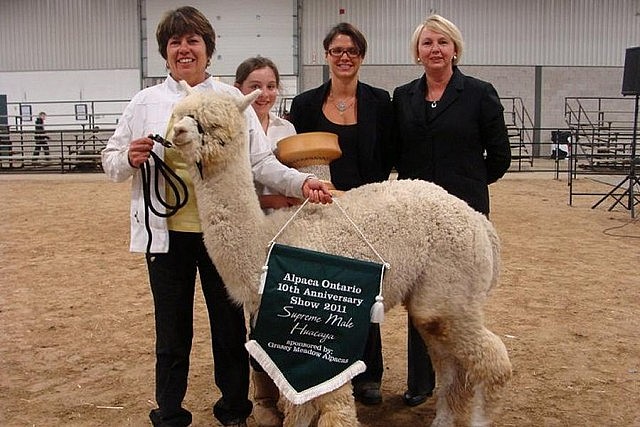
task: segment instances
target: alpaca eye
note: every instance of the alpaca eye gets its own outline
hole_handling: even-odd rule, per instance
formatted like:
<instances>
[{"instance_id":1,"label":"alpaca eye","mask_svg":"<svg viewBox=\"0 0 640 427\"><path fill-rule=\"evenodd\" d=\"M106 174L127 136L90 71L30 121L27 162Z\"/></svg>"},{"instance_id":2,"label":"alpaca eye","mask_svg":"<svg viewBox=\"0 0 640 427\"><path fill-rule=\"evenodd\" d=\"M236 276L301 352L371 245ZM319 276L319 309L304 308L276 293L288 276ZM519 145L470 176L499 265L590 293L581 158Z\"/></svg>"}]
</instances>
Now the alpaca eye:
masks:
<instances>
[{"instance_id":1,"label":"alpaca eye","mask_svg":"<svg viewBox=\"0 0 640 427\"><path fill-rule=\"evenodd\" d=\"M187 115L187 117L189 117L193 119L196 122L198 133L202 135L204 134L204 130L199 121L192 115Z\"/></svg>"}]
</instances>

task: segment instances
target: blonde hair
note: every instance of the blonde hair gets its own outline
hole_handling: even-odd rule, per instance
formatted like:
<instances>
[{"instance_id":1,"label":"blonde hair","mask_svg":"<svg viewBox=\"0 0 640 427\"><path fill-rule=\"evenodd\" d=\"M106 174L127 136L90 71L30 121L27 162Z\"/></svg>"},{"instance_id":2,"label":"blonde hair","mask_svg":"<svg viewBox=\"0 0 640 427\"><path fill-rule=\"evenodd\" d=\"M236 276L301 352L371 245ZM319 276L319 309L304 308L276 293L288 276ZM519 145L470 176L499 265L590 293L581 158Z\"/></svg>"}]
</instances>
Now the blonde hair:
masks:
<instances>
[{"instance_id":1,"label":"blonde hair","mask_svg":"<svg viewBox=\"0 0 640 427\"><path fill-rule=\"evenodd\" d=\"M462 55L463 49L463 40L462 35L457 26L447 19L437 14L429 15L424 22L417 26L411 38L411 51L415 64L419 63L418 44L420 35L425 28L435 32L443 34L448 37L451 38L454 44L456 53L452 62L453 66L458 64Z\"/></svg>"}]
</instances>

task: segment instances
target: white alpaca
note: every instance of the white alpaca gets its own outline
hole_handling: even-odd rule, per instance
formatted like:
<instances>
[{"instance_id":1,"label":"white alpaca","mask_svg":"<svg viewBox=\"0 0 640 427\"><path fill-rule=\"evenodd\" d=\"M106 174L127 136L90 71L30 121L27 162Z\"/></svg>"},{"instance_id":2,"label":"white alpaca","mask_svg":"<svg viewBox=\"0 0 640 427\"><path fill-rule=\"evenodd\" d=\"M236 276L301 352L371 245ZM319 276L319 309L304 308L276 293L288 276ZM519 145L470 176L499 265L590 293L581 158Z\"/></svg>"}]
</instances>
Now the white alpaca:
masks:
<instances>
[{"instance_id":1,"label":"white alpaca","mask_svg":"<svg viewBox=\"0 0 640 427\"><path fill-rule=\"evenodd\" d=\"M499 338L484 327L483 310L490 289L497 283L499 272L499 241L492 224L462 201L450 195L438 186L423 181L401 180L366 185L340 195L340 204L391 267L385 274L383 290L385 308L389 309L401 303L405 305L414 323L428 346L438 381L436 413L432 426L489 425L499 399L499 392L511 376L511 366L505 346ZM243 112L258 94L236 99L189 90L190 94L175 107L174 144L188 164L195 187L206 246L232 298L254 313L259 304L258 285L268 243L291 215L291 209L280 210L266 217L260 208L253 185ZM278 239L279 243L360 259L371 259L371 251L336 207L328 205L311 205L304 208ZM286 404L284 427L305 426L316 421L319 427L352 427L358 424L351 387L348 383L338 389L301 405Z\"/></svg>"}]
</instances>

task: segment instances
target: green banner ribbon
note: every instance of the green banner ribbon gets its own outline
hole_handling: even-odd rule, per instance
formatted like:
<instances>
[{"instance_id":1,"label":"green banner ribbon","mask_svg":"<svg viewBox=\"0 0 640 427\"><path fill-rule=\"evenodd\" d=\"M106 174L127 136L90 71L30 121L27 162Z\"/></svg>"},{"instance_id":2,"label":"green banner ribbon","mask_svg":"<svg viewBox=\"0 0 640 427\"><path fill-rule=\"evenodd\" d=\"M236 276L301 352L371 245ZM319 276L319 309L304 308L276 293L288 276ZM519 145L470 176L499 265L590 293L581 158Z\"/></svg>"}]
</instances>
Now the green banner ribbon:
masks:
<instances>
[{"instance_id":1,"label":"green banner ribbon","mask_svg":"<svg viewBox=\"0 0 640 427\"><path fill-rule=\"evenodd\" d=\"M381 264L277 244L270 251L265 284L258 315L250 340L246 345L249 352L269 374L285 397L295 404L300 404L339 387L367 368L361 360L370 323L370 310L379 292L383 268Z\"/></svg>"}]
</instances>

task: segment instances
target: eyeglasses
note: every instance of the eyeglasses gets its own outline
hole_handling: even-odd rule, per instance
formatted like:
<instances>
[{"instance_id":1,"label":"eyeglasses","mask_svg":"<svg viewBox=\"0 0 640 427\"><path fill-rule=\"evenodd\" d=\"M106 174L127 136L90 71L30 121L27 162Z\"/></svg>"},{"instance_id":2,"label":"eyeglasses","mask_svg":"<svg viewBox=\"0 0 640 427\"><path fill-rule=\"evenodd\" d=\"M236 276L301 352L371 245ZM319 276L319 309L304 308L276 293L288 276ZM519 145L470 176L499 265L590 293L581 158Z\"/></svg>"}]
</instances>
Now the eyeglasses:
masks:
<instances>
[{"instance_id":1,"label":"eyeglasses","mask_svg":"<svg viewBox=\"0 0 640 427\"><path fill-rule=\"evenodd\" d=\"M360 52L358 48L357 47L343 48L335 47L337 48L332 48L328 49L327 53L333 57L337 58L341 58L344 53L346 53L349 58L354 58L359 56Z\"/></svg>"}]
</instances>

